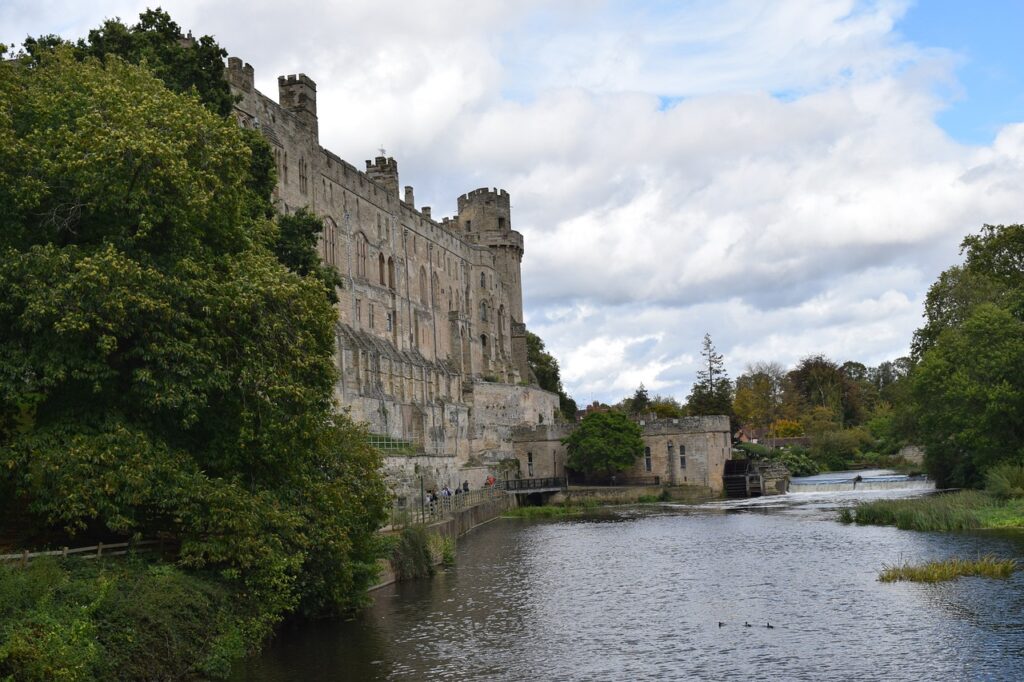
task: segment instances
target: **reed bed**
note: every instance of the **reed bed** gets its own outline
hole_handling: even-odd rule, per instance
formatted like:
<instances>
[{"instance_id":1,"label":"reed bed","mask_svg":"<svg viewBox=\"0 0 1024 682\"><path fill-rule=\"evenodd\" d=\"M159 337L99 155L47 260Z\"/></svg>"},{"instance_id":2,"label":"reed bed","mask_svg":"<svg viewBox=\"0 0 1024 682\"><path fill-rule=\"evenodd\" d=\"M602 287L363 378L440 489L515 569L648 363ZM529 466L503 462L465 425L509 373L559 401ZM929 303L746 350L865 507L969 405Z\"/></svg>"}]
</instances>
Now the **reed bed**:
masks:
<instances>
[{"instance_id":1,"label":"reed bed","mask_svg":"<svg viewBox=\"0 0 1024 682\"><path fill-rule=\"evenodd\" d=\"M907 530L930 531L954 531L971 530L986 527L984 516L986 512L1000 505L1000 501L982 492L974 491L962 491L953 493L903 499L885 499L859 503L852 508L839 511L839 520L845 523L855 523L859 525L888 525Z\"/></svg>"},{"instance_id":2,"label":"reed bed","mask_svg":"<svg viewBox=\"0 0 1024 682\"><path fill-rule=\"evenodd\" d=\"M907 581L933 583L951 580L964 576L974 576L1005 579L1010 577L1017 568L1017 560L999 558L991 554L987 554L974 559L953 558L928 562L918 565L911 565L908 561L891 565L884 564L878 578L881 582Z\"/></svg>"}]
</instances>

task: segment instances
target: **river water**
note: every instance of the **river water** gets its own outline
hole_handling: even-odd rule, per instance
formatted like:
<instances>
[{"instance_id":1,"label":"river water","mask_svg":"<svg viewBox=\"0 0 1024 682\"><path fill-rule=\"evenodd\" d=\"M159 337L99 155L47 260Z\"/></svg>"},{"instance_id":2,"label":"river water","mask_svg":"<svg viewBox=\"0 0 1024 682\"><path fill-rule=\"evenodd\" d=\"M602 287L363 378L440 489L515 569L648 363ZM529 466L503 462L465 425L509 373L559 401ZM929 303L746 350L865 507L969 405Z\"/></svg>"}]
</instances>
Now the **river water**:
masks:
<instances>
[{"instance_id":1,"label":"river water","mask_svg":"<svg viewBox=\"0 0 1024 682\"><path fill-rule=\"evenodd\" d=\"M321 680L1024 680L1024 570L1007 581L969 578L938 585L877 582L882 564L991 553L1024 561L1024 533L937 534L843 525L835 521L836 510L857 500L923 494L917 491L810 493L692 506L670 504L616 509L581 518L544 521L498 519L459 540L457 565L429 579L388 587L375 592L375 604L353 621L309 624L282 632L261 655L238 670L237 678L262 681Z\"/></svg>"}]
</instances>

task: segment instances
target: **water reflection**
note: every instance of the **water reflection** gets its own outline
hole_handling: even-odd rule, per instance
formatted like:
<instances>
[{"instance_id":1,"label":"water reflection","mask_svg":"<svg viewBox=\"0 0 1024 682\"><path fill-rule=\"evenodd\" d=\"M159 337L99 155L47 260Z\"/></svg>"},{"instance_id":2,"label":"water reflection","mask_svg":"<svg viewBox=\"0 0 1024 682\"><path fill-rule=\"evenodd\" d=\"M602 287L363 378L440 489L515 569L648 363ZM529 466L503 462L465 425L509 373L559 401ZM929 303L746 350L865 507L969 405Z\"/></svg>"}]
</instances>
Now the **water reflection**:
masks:
<instances>
[{"instance_id":1,"label":"water reflection","mask_svg":"<svg viewBox=\"0 0 1024 682\"><path fill-rule=\"evenodd\" d=\"M549 522L500 520L460 540L458 565L433 580L400 585L377 592L376 603L353 622L315 624L284 633L263 656L239 671L239 680L466 680L865 679L1019 679L1024 649L1024 578L1020 572L1007 582L969 579L937 586L877 583L876 575L883 563L989 552L1024 559L1024 543L1018 534L918 534L889 528L844 526L834 521L835 509L850 502L851 494L828 493L692 506L672 505L618 510L589 518Z\"/></svg>"}]
</instances>

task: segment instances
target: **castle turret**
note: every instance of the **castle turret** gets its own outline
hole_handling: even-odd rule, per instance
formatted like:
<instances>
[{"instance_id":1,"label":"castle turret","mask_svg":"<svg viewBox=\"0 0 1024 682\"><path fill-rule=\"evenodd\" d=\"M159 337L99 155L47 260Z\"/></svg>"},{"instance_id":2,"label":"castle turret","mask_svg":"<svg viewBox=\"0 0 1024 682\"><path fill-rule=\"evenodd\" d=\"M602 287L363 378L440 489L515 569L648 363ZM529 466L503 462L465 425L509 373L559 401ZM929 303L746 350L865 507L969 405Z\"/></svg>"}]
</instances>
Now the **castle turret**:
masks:
<instances>
[{"instance_id":1,"label":"castle turret","mask_svg":"<svg viewBox=\"0 0 1024 682\"><path fill-rule=\"evenodd\" d=\"M509 314L512 319L519 322L523 321L521 283L521 262L524 251L522 235L511 229L510 212L510 198L508 192L504 190L481 188L458 197L458 224L467 239L489 247L495 257L495 266L508 295L510 309Z\"/></svg>"},{"instance_id":2,"label":"castle turret","mask_svg":"<svg viewBox=\"0 0 1024 682\"><path fill-rule=\"evenodd\" d=\"M392 197L398 197L399 193L398 173L397 162L392 157L377 156L373 162L366 160L366 174L369 179L384 187L388 195Z\"/></svg>"},{"instance_id":3,"label":"castle turret","mask_svg":"<svg viewBox=\"0 0 1024 682\"><path fill-rule=\"evenodd\" d=\"M254 85L254 68L246 62L243 66L243 61L237 57L228 57L228 66L225 73L226 78L231 85L246 93L252 93Z\"/></svg>"},{"instance_id":4,"label":"castle turret","mask_svg":"<svg viewBox=\"0 0 1024 682\"><path fill-rule=\"evenodd\" d=\"M296 115L314 134L318 136L318 124L316 102L316 85L314 81L304 74L279 76L278 80L279 90L279 102L282 107Z\"/></svg>"}]
</instances>

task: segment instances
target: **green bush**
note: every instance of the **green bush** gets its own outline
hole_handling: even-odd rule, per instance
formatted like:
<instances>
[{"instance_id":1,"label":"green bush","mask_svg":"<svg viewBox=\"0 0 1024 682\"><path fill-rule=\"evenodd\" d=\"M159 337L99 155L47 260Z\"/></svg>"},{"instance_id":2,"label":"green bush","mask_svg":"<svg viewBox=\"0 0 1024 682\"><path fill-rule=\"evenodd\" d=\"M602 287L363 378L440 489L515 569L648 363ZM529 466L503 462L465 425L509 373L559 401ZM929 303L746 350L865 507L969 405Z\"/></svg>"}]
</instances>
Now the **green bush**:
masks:
<instances>
[{"instance_id":1,"label":"green bush","mask_svg":"<svg viewBox=\"0 0 1024 682\"><path fill-rule=\"evenodd\" d=\"M1004 463L989 469L986 473L986 490L996 498L1004 500L1014 498L1024 497L1024 465L1013 463Z\"/></svg>"},{"instance_id":2,"label":"green bush","mask_svg":"<svg viewBox=\"0 0 1024 682\"><path fill-rule=\"evenodd\" d=\"M218 679L228 677L232 663L260 643L246 636L242 624L252 605L215 576L187 573L169 564L148 564L139 560L86 562L76 558L64 562L40 557L24 568L14 565L0 565L0 679L10 676L16 680L88 680L180 679L199 676Z\"/></svg>"}]
</instances>

